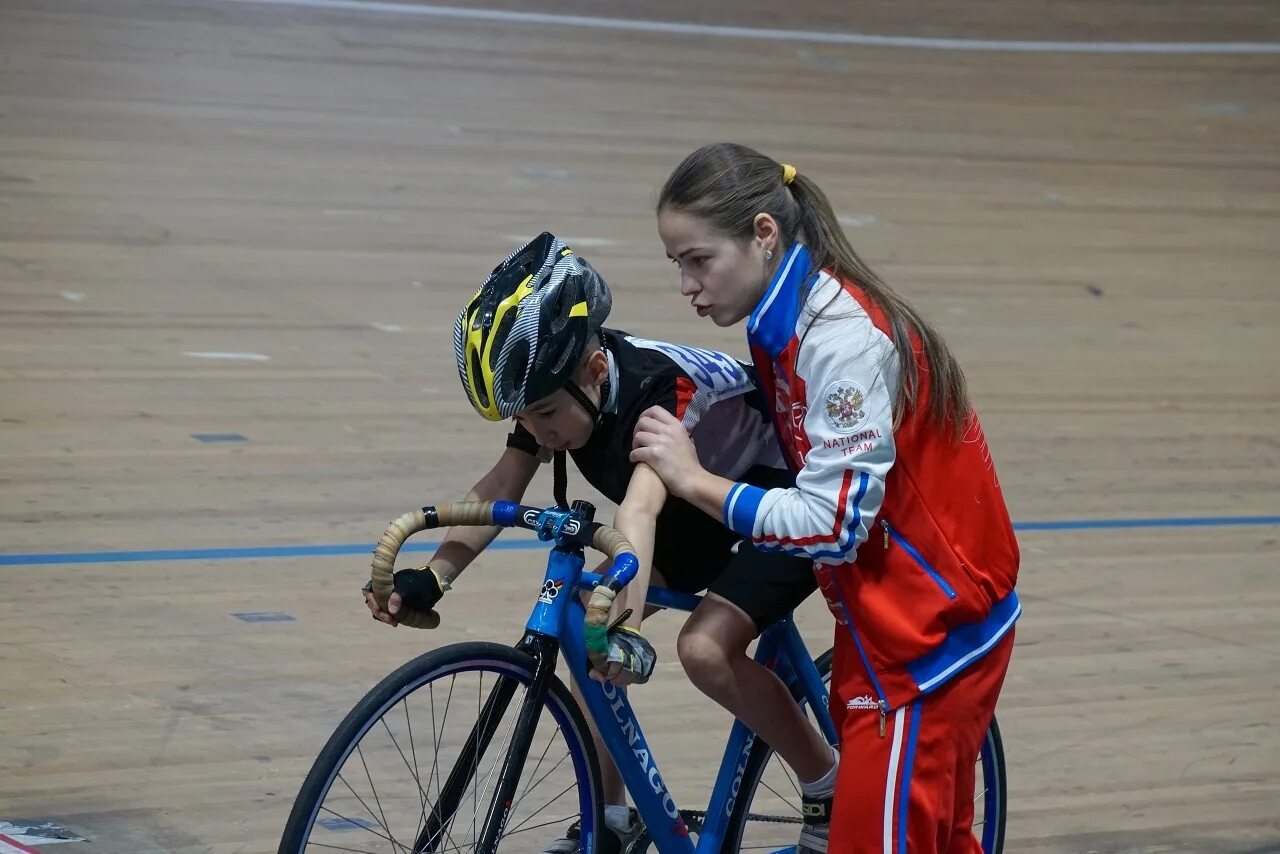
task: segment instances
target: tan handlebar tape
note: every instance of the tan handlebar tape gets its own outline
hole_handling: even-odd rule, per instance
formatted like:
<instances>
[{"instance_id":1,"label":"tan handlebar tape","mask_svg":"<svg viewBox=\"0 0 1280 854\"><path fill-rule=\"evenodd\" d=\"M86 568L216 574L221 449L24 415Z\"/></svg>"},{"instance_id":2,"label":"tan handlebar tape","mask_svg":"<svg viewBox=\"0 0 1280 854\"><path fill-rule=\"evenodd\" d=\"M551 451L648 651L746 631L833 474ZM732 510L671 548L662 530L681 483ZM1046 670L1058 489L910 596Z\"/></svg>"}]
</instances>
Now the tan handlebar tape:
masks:
<instances>
[{"instance_id":1,"label":"tan handlebar tape","mask_svg":"<svg viewBox=\"0 0 1280 854\"><path fill-rule=\"evenodd\" d=\"M586 606L585 624L590 625L606 625L609 621L610 612L616 597L615 592L600 584L593 591Z\"/></svg>"},{"instance_id":2,"label":"tan handlebar tape","mask_svg":"<svg viewBox=\"0 0 1280 854\"><path fill-rule=\"evenodd\" d=\"M406 513L389 524L375 547L371 564L372 591L379 605L384 609L394 586L395 563L402 547L408 538L428 527L426 516L421 508ZM493 524L494 501L481 502L460 502L440 505L435 508L438 524L431 527L482 526ZM634 548L626 537L614 528L602 525L594 532L592 546L615 560L623 552L634 553ZM425 612L403 606L397 615L399 622L417 628L435 628L439 623L440 617L433 609Z\"/></svg>"},{"instance_id":3,"label":"tan handlebar tape","mask_svg":"<svg viewBox=\"0 0 1280 854\"><path fill-rule=\"evenodd\" d=\"M616 594L612 589L600 583L590 595L586 610L585 621L586 625L607 625ZM592 543L593 547L605 553L614 561L622 553L634 553L634 548L626 537L616 529L603 525L595 531ZM595 669L603 669L607 663L607 654L601 654L588 651L588 657Z\"/></svg>"},{"instance_id":4,"label":"tan handlebar tape","mask_svg":"<svg viewBox=\"0 0 1280 854\"><path fill-rule=\"evenodd\" d=\"M623 534L614 528L602 525L594 534L592 543L593 547L607 555L612 559L616 559L620 553L627 552L634 554L635 550L633 546Z\"/></svg>"},{"instance_id":5,"label":"tan handlebar tape","mask_svg":"<svg viewBox=\"0 0 1280 854\"><path fill-rule=\"evenodd\" d=\"M483 502L459 502L442 505L436 508L440 527L465 526L485 526L494 524L493 517L494 501L485 501Z\"/></svg>"},{"instance_id":6,"label":"tan handlebar tape","mask_svg":"<svg viewBox=\"0 0 1280 854\"><path fill-rule=\"evenodd\" d=\"M389 596L393 590L395 565L400 549L408 538L428 527L426 517L422 509L416 509L403 515L391 523L380 538L374 550L371 565L372 590L379 606L385 610ZM493 502L462 502L443 505L435 508L440 527L459 525L475 526L492 524ZM405 606L396 615L400 623L416 628L431 629L439 625L440 617L434 610L422 611Z\"/></svg>"}]
</instances>

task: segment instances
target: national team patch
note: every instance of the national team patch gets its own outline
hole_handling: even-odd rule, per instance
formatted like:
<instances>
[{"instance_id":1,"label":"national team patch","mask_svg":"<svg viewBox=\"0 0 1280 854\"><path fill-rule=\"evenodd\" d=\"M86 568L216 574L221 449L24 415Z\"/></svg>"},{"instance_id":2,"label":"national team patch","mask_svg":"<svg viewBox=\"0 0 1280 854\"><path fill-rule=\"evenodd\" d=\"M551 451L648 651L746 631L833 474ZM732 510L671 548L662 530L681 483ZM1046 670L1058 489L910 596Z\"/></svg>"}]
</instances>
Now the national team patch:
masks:
<instances>
[{"instance_id":1,"label":"national team patch","mask_svg":"<svg viewBox=\"0 0 1280 854\"><path fill-rule=\"evenodd\" d=\"M849 380L837 380L827 386L823 393L824 413L832 428L841 433L853 433L865 422L867 415L865 405L866 401L865 394L859 386Z\"/></svg>"}]
</instances>

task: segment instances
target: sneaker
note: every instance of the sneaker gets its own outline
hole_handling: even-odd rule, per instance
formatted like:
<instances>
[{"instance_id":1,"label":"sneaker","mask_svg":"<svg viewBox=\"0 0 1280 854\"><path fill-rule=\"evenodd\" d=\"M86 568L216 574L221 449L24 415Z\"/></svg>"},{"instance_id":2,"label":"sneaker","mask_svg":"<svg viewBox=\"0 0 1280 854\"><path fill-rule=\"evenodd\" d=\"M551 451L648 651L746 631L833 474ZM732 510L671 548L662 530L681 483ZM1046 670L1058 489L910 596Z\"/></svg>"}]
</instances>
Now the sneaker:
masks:
<instances>
[{"instance_id":1,"label":"sneaker","mask_svg":"<svg viewBox=\"0 0 1280 854\"><path fill-rule=\"evenodd\" d=\"M639 819L638 812L633 808L629 809L629 825L626 831L619 831L608 825L604 825L598 847L598 854L629 854L632 847L643 831L643 825ZM578 854L581 849L581 836L580 821L576 820L567 829L563 837L549 844L544 850L543 854ZM824 845L821 851L825 852L825 827L824 830Z\"/></svg>"},{"instance_id":2,"label":"sneaker","mask_svg":"<svg viewBox=\"0 0 1280 854\"><path fill-rule=\"evenodd\" d=\"M829 827L833 801L833 795L820 798L802 797L803 826L796 848L797 854L826 854L828 849Z\"/></svg>"}]
</instances>

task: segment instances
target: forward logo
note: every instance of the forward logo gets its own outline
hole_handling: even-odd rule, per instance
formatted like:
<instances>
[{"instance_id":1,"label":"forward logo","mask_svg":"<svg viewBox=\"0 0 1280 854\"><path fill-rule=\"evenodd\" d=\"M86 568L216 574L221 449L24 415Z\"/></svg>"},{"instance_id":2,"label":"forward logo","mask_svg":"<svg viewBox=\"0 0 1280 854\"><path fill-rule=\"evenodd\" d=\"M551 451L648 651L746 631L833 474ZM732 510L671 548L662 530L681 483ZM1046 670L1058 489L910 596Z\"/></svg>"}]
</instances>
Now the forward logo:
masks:
<instances>
[{"instance_id":1,"label":"forward logo","mask_svg":"<svg viewBox=\"0 0 1280 854\"><path fill-rule=\"evenodd\" d=\"M875 710L879 709L879 704L870 694L865 694L849 700L846 705L846 708L852 710Z\"/></svg>"}]
</instances>

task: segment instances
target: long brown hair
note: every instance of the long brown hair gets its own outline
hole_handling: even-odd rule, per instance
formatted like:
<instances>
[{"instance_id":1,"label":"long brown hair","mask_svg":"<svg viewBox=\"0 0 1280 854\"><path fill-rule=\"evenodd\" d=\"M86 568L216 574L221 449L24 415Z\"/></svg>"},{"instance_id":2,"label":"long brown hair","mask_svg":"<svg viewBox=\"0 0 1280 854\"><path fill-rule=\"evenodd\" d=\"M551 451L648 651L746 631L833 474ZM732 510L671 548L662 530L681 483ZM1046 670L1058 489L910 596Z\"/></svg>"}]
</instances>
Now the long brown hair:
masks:
<instances>
[{"instance_id":1,"label":"long brown hair","mask_svg":"<svg viewBox=\"0 0 1280 854\"><path fill-rule=\"evenodd\" d=\"M807 246L815 266L857 285L885 314L899 362L901 381L894 403L895 426L900 423L906 410L917 406L920 392L920 376L911 336L918 338L932 383L926 415L939 428L951 426L959 438L971 410L964 373L941 336L857 255L844 233L825 194L810 178L796 172L787 183L780 163L748 147L726 142L701 147L683 160L666 180L658 199L657 212L669 209L698 217L723 235L745 241L753 237L755 217L762 212L772 216L781 230L783 249L798 239Z\"/></svg>"}]
</instances>

